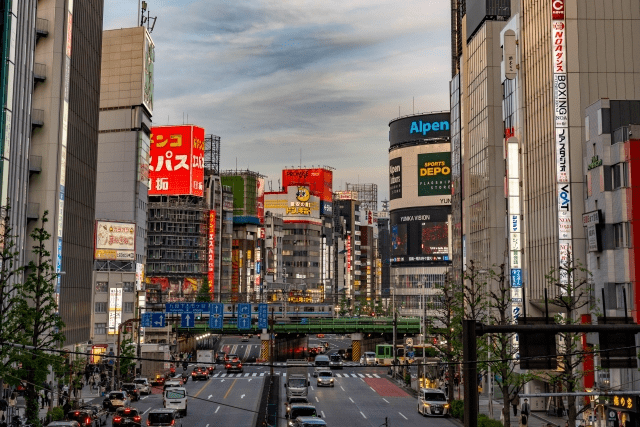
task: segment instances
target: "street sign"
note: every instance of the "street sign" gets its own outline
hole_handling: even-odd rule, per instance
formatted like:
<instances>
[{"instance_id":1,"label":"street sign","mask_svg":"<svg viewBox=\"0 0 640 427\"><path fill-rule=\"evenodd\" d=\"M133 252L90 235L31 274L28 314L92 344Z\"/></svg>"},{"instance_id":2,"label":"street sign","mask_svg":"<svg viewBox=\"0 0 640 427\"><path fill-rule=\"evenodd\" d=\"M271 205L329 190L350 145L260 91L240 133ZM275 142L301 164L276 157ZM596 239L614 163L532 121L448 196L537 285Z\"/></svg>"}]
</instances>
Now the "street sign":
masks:
<instances>
[{"instance_id":1,"label":"street sign","mask_svg":"<svg viewBox=\"0 0 640 427\"><path fill-rule=\"evenodd\" d=\"M172 303L166 303L166 307L165 309L166 313L182 314L183 313L192 313L197 312L201 313L210 311L210 303L206 302L189 302L185 303L181 302L176 302Z\"/></svg>"},{"instance_id":2,"label":"street sign","mask_svg":"<svg viewBox=\"0 0 640 427\"><path fill-rule=\"evenodd\" d=\"M300 320L300 324L304 324L304 325L308 324L308 318L301 318Z\"/></svg>"},{"instance_id":3,"label":"street sign","mask_svg":"<svg viewBox=\"0 0 640 427\"><path fill-rule=\"evenodd\" d=\"M258 305L258 326L260 329L264 329L268 328L268 304L264 303L262 303Z\"/></svg>"},{"instance_id":4,"label":"street sign","mask_svg":"<svg viewBox=\"0 0 640 427\"><path fill-rule=\"evenodd\" d=\"M164 313L148 313L151 314L151 327L154 328L162 328L166 326L165 321L166 317Z\"/></svg>"},{"instance_id":5,"label":"street sign","mask_svg":"<svg viewBox=\"0 0 640 427\"><path fill-rule=\"evenodd\" d=\"M151 322L152 322L151 318L151 314L153 313L143 313L141 319L141 327L144 328L151 327Z\"/></svg>"},{"instance_id":6,"label":"street sign","mask_svg":"<svg viewBox=\"0 0 640 427\"><path fill-rule=\"evenodd\" d=\"M211 303L210 307L209 328L214 329L223 329L223 303Z\"/></svg>"},{"instance_id":7,"label":"street sign","mask_svg":"<svg viewBox=\"0 0 640 427\"><path fill-rule=\"evenodd\" d=\"M193 312L185 312L187 313L182 313L181 318L181 327L184 328L193 328L194 326L195 320L195 316Z\"/></svg>"},{"instance_id":8,"label":"street sign","mask_svg":"<svg viewBox=\"0 0 640 427\"><path fill-rule=\"evenodd\" d=\"M238 312L237 325L238 329L251 329L251 304L243 303L238 304Z\"/></svg>"}]
</instances>

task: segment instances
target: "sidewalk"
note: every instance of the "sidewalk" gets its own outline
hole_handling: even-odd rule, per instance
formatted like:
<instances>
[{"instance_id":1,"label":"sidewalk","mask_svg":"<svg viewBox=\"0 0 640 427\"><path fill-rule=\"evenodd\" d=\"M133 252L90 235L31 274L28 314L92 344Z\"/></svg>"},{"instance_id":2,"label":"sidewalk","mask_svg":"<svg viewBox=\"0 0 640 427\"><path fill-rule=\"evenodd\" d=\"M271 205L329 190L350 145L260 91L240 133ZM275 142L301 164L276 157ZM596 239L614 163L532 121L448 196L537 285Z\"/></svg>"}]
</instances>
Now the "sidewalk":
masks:
<instances>
[{"instance_id":1,"label":"sidewalk","mask_svg":"<svg viewBox=\"0 0 640 427\"><path fill-rule=\"evenodd\" d=\"M98 399L99 397L99 390L92 390L89 385L85 385L82 390L78 392L78 400L80 401L80 405L90 403L96 403L92 401L97 400L98 403L101 404L102 399ZM25 398L22 396L18 396L16 408L17 412L20 416L24 416L26 404ZM44 419L49 409L48 407L42 408L41 406L39 413L39 418ZM57 404L57 396L54 400Z\"/></svg>"}]
</instances>

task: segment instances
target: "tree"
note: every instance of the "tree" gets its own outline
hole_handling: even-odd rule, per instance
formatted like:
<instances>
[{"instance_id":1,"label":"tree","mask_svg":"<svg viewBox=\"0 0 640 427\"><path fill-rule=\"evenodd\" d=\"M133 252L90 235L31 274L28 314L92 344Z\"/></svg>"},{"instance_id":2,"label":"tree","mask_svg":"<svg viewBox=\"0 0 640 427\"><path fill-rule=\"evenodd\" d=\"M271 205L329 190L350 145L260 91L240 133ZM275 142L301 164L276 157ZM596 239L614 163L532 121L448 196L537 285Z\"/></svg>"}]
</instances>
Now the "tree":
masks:
<instances>
[{"instance_id":1,"label":"tree","mask_svg":"<svg viewBox=\"0 0 640 427\"><path fill-rule=\"evenodd\" d=\"M348 311L347 304L347 300L345 295L343 295L339 303L339 314L340 316L344 316L347 312Z\"/></svg>"},{"instance_id":2,"label":"tree","mask_svg":"<svg viewBox=\"0 0 640 427\"><path fill-rule=\"evenodd\" d=\"M211 290L208 279L204 278L195 299L196 302L210 302L213 300L213 296L211 292Z\"/></svg>"},{"instance_id":3,"label":"tree","mask_svg":"<svg viewBox=\"0 0 640 427\"><path fill-rule=\"evenodd\" d=\"M134 379L130 378L132 370L136 364L136 347L133 342L133 335L129 335L129 337L125 337L121 342L120 347L120 378L123 378L127 381Z\"/></svg>"},{"instance_id":4,"label":"tree","mask_svg":"<svg viewBox=\"0 0 640 427\"><path fill-rule=\"evenodd\" d=\"M35 242L31 252L35 255L35 261L30 261L27 267L27 277L23 284L16 287L18 299L14 304L11 314L15 322L22 324L23 329L13 338L20 343L32 346L32 350L22 352L18 358L21 366L17 371L17 377L25 380L26 384L25 396L26 404L26 415L29 424L35 427L40 427L38 393L40 386L45 380L50 368L59 369L64 357L56 353L48 353L49 349L59 348L64 343L64 336L61 332L65 325L58 313L58 308L55 296L55 285L58 275L54 270L51 260L50 252L46 249L46 244L51 236L45 227L48 221L48 212L45 211L42 218L42 225L34 229L30 236Z\"/></svg>"}]
</instances>

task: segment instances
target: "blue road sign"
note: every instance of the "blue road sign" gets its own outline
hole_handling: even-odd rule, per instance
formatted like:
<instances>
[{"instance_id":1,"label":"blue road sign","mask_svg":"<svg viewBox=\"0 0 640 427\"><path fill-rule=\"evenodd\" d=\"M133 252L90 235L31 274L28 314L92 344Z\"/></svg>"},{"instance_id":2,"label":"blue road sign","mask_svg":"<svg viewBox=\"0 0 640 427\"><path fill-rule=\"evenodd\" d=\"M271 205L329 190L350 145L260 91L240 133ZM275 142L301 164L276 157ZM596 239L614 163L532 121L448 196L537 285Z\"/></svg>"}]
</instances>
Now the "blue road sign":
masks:
<instances>
[{"instance_id":1,"label":"blue road sign","mask_svg":"<svg viewBox=\"0 0 640 427\"><path fill-rule=\"evenodd\" d=\"M223 303L211 303L210 307L209 328L214 329L223 329Z\"/></svg>"},{"instance_id":2,"label":"blue road sign","mask_svg":"<svg viewBox=\"0 0 640 427\"><path fill-rule=\"evenodd\" d=\"M190 302L186 303L178 302L173 303L166 303L165 311L168 313L182 314L183 313L192 313L197 312L201 313L210 311L210 303L206 302Z\"/></svg>"},{"instance_id":3,"label":"blue road sign","mask_svg":"<svg viewBox=\"0 0 640 427\"><path fill-rule=\"evenodd\" d=\"M308 324L308 318L301 318L300 320L300 324L304 324L304 325Z\"/></svg>"},{"instance_id":4,"label":"blue road sign","mask_svg":"<svg viewBox=\"0 0 640 427\"><path fill-rule=\"evenodd\" d=\"M258 326L260 329L264 329L268 328L268 304L264 303L260 303L258 306Z\"/></svg>"},{"instance_id":5,"label":"blue road sign","mask_svg":"<svg viewBox=\"0 0 640 427\"><path fill-rule=\"evenodd\" d=\"M251 304L243 303L238 305L238 312L237 325L238 329L251 329Z\"/></svg>"},{"instance_id":6,"label":"blue road sign","mask_svg":"<svg viewBox=\"0 0 640 427\"><path fill-rule=\"evenodd\" d=\"M151 314L151 327L154 328L162 328L166 326L166 325L165 321L166 317L164 313L148 313Z\"/></svg>"},{"instance_id":7,"label":"blue road sign","mask_svg":"<svg viewBox=\"0 0 640 427\"><path fill-rule=\"evenodd\" d=\"M150 327L151 327L151 314L153 313L144 313L142 314L141 323L141 327L145 328Z\"/></svg>"},{"instance_id":8,"label":"blue road sign","mask_svg":"<svg viewBox=\"0 0 640 427\"><path fill-rule=\"evenodd\" d=\"M181 314L181 327L186 328L193 328L194 326L195 320L195 316L193 312L187 312Z\"/></svg>"}]
</instances>

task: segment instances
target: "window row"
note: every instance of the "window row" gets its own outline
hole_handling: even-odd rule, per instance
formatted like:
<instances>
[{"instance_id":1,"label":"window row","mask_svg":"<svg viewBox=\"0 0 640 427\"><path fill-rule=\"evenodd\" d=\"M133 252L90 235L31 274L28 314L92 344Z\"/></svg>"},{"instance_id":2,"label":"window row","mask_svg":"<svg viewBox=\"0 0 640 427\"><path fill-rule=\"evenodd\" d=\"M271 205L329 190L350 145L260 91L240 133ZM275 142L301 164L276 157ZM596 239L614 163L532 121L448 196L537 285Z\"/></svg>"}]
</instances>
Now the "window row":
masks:
<instances>
[{"instance_id":1,"label":"window row","mask_svg":"<svg viewBox=\"0 0 640 427\"><path fill-rule=\"evenodd\" d=\"M96 293L107 293L109 289L108 282L96 282L96 288L95 286ZM134 282L121 282L122 286L123 292L127 292L129 293L134 292L135 287ZM114 286L114 288L120 287L118 286Z\"/></svg>"},{"instance_id":2,"label":"window row","mask_svg":"<svg viewBox=\"0 0 640 427\"><path fill-rule=\"evenodd\" d=\"M106 302L95 302L95 313L106 313L108 308L108 303ZM124 302L123 305L123 312L128 313L133 313L134 309L134 302Z\"/></svg>"}]
</instances>

